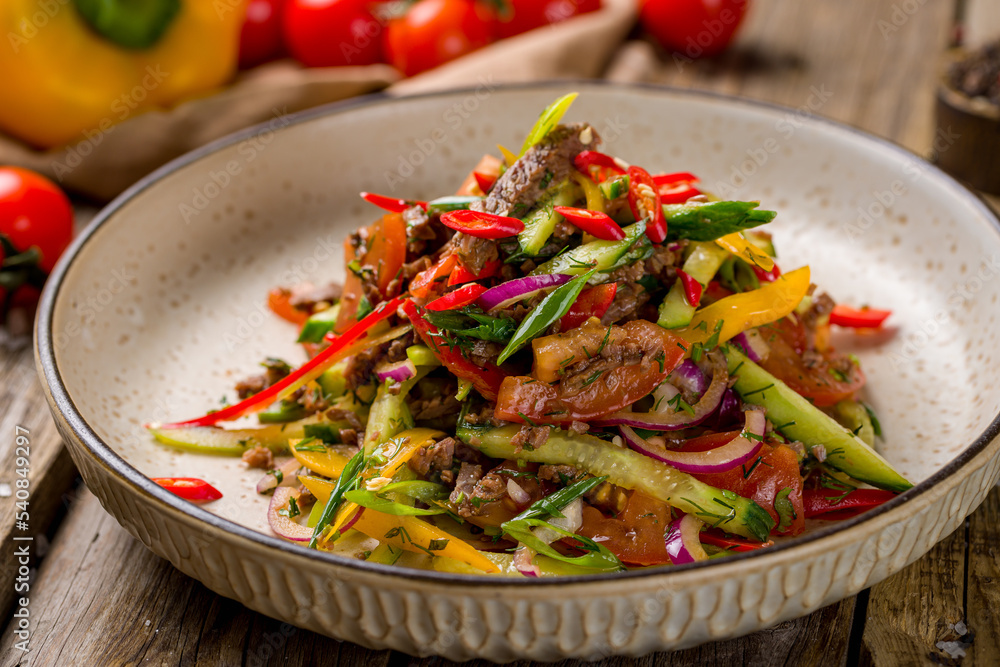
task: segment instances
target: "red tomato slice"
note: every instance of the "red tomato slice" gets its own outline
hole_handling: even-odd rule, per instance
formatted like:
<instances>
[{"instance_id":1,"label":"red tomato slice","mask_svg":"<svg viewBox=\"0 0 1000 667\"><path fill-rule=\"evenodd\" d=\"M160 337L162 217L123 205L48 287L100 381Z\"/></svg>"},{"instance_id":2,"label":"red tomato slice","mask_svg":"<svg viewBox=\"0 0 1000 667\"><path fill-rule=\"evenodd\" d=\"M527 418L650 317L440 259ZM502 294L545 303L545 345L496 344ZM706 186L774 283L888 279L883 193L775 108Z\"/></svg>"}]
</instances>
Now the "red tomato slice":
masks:
<instances>
[{"instance_id":1,"label":"red tomato slice","mask_svg":"<svg viewBox=\"0 0 1000 667\"><path fill-rule=\"evenodd\" d=\"M458 261L457 255L447 255L438 260L435 264L414 276L409 285L409 291L412 296L422 299L427 298L436 285L444 283Z\"/></svg>"},{"instance_id":2,"label":"red tomato slice","mask_svg":"<svg viewBox=\"0 0 1000 667\"><path fill-rule=\"evenodd\" d=\"M617 290L617 283L608 283L585 289L578 297L576 301L560 322L560 331L568 331L581 325L591 317L602 318L614 300Z\"/></svg>"},{"instance_id":3,"label":"red tomato slice","mask_svg":"<svg viewBox=\"0 0 1000 667\"><path fill-rule=\"evenodd\" d=\"M632 565L647 566L671 563L665 546L664 533L669 527L671 520L671 511L669 505L636 491L632 491L622 512L616 516L606 517L595 507L585 504L583 511L583 524L577 533L606 547L623 562Z\"/></svg>"},{"instance_id":4,"label":"red tomato slice","mask_svg":"<svg viewBox=\"0 0 1000 667\"><path fill-rule=\"evenodd\" d=\"M483 280L494 276L498 274L503 264L502 260L497 259L486 263L480 273L474 274L470 271L459 261L454 268L447 281L447 286L451 286L458 285L473 281Z\"/></svg>"},{"instance_id":5,"label":"red tomato slice","mask_svg":"<svg viewBox=\"0 0 1000 667\"><path fill-rule=\"evenodd\" d=\"M401 215L397 213L388 213L368 228L367 238L369 244L367 250L359 254L352 245L350 237L345 240L345 267L357 258L362 266L373 267L380 292L385 295L389 284L396 278L403 266L406 256L406 224ZM334 329L334 333L343 333L357 321L356 315L364 293L360 279L349 268L347 270L337 323Z\"/></svg>"},{"instance_id":6,"label":"red tomato slice","mask_svg":"<svg viewBox=\"0 0 1000 667\"><path fill-rule=\"evenodd\" d=\"M292 291L285 288L273 288L268 295L268 306L275 314L292 323L300 325L304 323L309 317L309 313L295 308L291 306L290 300L292 296Z\"/></svg>"},{"instance_id":7,"label":"red tomato slice","mask_svg":"<svg viewBox=\"0 0 1000 667\"><path fill-rule=\"evenodd\" d=\"M839 491L832 489L807 489L804 493L804 509L806 518L815 518L825 520L841 520L851 518L880 505L896 497L896 493L889 491L877 489L858 489L850 492L845 496Z\"/></svg>"}]
</instances>

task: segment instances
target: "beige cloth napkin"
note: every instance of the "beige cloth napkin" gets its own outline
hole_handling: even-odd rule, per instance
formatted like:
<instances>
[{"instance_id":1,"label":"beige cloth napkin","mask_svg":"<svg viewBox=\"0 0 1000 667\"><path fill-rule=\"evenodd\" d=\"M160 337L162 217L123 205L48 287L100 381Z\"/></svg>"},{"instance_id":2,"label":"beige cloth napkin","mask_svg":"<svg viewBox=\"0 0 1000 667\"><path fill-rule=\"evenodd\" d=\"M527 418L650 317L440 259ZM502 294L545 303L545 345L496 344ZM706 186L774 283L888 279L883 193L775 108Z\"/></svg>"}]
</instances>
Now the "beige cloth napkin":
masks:
<instances>
[{"instance_id":1,"label":"beige cloth napkin","mask_svg":"<svg viewBox=\"0 0 1000 667\"><path fill-rule=\"evenodd\" d=\"M404 81L396 70L386 65L352 68L305 69L290 61L272 63L241 74L231 85L214 95L187 101L173 108L142 113L74 145L42 152L0 133L0 164L22 165L47 175L67 190L105 203L136 181L177 156L233 132L290 113L389 88L390 93L400 95L471 85L563 78L598 77L635 21L635 0L605 0L602 10L502 41L436 69Z\"/></svg>"}]
</instances>

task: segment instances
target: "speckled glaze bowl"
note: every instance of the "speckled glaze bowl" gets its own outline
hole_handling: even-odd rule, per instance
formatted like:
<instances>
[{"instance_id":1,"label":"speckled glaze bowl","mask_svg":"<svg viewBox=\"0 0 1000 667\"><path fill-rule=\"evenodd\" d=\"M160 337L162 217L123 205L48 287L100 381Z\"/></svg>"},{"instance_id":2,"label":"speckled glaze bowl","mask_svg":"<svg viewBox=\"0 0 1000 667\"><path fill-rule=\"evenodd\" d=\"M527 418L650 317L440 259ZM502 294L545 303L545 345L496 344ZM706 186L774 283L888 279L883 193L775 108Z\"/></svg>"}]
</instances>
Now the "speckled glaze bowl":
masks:
<instances>
[{"instance_id":1,"label":"speckled glaze bowl","mask_svg":"<svg viewBox=\"0 0 1000 667\"><path fill-rule=\"evenodd\" d=\"M1000 290L1000 233L997 220L976 197L934 167L895 146L843 126L759 103L675 90L583 84L569 118L593 122L610 152L655 170L691 170L722 196L755 199L780 212L774 229L783 269L811 264L814 280L839 300L892 307L895 337L843 339L837 344L860 355L870 380L868 397L881 415L886 438L881 450L917 487L879 509L851 521L811 526L805 535L759 553L682 567L556 580L484 578L387 567L300 548L270 535L264 520L265 499L252 492L256 477L235 460L179 453L157 445L140 427L145 421L183 419L202 413L268 354L300 360L289 327L267 313L263 297L272 285L341 277L341 239L375 214L356 197L361 189L421 199L452 191L479 157L499 143L516 146L544 106L571 86L548 84L513 88L465 90L405 99L372 98L274 122L187 155L143 181L106 209L63 258L45 293L37 328L38 365L48 387L52 412L88 485L110 513L149 548L212 589L272 617L365 646L461 660L479 656L497 661L641 654L740 635L802 615L870 586L917 559L975 509L998 478L999 348L995 332ZM150 482L147 476L197 475L220 487L226 498L201 508L180 500Z\"/></svg>"}]
</instances>

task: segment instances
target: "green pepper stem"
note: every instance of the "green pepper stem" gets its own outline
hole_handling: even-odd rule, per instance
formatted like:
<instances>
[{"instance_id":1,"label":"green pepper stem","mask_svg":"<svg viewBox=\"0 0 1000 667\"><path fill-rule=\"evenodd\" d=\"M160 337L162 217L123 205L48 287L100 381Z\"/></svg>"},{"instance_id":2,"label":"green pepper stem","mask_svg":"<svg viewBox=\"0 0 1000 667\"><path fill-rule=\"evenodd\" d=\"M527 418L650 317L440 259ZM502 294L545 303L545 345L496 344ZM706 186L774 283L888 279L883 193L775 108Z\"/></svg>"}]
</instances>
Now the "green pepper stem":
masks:
<instances>
[{"instance_id":1,"label":"green pepper stem","mask_svg":"<svg viewBox=\"0 0 1000 667\"><path fill-rule=\"evenodd\" d=\"M89 27L102 37L125 49L144 50L155 46L163 37L181 11L181 0L73 0L74 5Z\"/></svg>"}]
</instances>

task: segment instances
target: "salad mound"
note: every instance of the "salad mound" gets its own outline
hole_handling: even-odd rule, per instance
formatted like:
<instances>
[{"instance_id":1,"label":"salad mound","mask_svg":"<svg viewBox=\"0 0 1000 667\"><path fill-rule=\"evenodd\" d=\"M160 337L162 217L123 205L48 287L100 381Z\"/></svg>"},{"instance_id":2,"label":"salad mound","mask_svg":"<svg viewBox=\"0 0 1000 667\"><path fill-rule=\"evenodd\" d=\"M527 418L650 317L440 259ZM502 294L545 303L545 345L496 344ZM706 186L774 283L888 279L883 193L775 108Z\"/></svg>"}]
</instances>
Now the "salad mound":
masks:
<instances>
[{"instance_id":1,"label":"salad mound","mask_svg":"<svg viewBox=\"0 0 1000 667\"><path fill-rule=\"evenodd\" d=\"M160 442L204 453L241 455L247 464L265 471L256 491L271 495L268 524L282 538L376 562L459 572L533 576L608 572L639 567L679 565L767 547L778 537L802 534L808 520L846 519L884 502L912 485L873 449L881 429L872 409L857 398L866 380L857 359L830 347L831 326L878 329L890 312L841 306L811 284L809 268L779 270L771 235L760 228L777 215L754 202L718 201L689 173L656 174L599 151L601 137L586 123L561 123L575 93L546 108L518 152L484 157L454 195L419 202L362 192L384 215L346 239L344 285L278 287L268 296L272 310L296 325L309 360L297 368L276 358L264 361L265 372L238 383L240 402L189 421L148 427ZM191 480L157 480L180 495L197 501L217 498Z\"/></svg>"}]
</instances>

